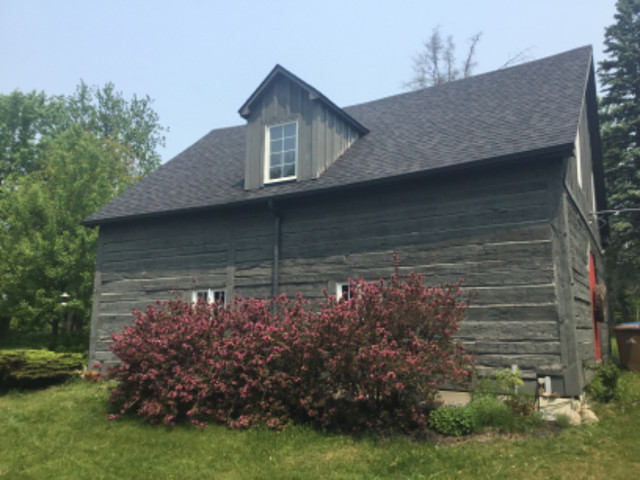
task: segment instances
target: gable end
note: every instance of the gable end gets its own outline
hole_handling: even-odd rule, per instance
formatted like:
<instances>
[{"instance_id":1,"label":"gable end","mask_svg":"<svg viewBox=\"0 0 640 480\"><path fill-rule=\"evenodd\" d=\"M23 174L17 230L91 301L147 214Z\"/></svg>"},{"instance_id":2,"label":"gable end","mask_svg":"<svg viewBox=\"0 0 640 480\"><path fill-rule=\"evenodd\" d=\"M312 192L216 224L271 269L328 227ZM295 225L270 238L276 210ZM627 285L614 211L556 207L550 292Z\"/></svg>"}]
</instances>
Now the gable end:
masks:
<instances>
[{"instance_id":1,"label":"gable end","mask_svg":"<svg viewBox=\"0 0 640 480\"><path fill-rule=\"evenodd\" d=\"M316 179L359 138L369 132L366 128L331 102L322 94L281 67L277 66L238 111L247 121L245 161L245 190L254 190L262 187L266 184L288 180L301 181ZM272 128L282 125L295 123L295 139L296 151L280 155L282 149L289 149L294 143L293 135L288 137L290 145L286 147L278 144L280 132L277 139L272 138ZM292 166L295 156L295 168Z\"/></svg>"}]
</instances>

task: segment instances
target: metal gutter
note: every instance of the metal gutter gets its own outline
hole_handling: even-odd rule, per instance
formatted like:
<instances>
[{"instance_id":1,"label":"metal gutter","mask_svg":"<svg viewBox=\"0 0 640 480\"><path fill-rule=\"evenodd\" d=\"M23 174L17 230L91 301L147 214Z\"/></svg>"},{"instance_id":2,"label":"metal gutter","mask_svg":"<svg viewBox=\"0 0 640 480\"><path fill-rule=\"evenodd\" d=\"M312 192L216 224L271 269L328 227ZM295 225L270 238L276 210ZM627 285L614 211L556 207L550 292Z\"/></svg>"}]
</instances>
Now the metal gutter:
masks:
<instances>
[{"instance_id":1,"label":"metal gutter","mask_svg":"<svg viewBox=\"0 0 640 480\"><path fill-rule=\"evenodd\" d=\"M527 151L496 157L492 157L433 168L387 177L377 178L338 185L321 186L306 190L274 194L268 197L260 195L250 199L236 200L231 202L169 210L135 214L126 216L90 220L86 219L79 223L85 226L90 227L170 216L248 206L260 204L266 200L271 202L326 194L328 192L340 192L360 188L366 188L400 181L413 180L487 167L518 161L529 162L557 157L559 161L566 154L572 152L573 143L570 144L562 144L533 151ZM308 180L308 182L316 182L319 180Z\"/></svg>"}]
</instances>

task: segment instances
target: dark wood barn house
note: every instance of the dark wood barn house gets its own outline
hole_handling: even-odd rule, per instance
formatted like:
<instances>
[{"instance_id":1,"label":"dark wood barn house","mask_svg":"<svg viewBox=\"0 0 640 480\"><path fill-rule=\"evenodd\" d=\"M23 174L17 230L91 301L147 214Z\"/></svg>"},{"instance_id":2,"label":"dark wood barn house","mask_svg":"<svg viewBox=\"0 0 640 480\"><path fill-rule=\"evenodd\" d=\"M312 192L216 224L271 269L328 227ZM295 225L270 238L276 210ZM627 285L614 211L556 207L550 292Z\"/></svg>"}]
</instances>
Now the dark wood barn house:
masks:
<instances>
[{"instance_id":1,"label":"dark wood barn house","mask_svg":"<svg viewBox=\"0 0 640 480\"><path fill-rule=\"evenodd\" d=\"M86 225L100 228L91 330L90 361L114 362L108 349L111 335L133 321L131 312L159 299L168 299L173 288L184 298L228 299L234 294L257 297L299 292L310 298L321 297L323 288L340 293L349 278L386 279L394 271L392 252L398 252L401 270L422 272L431 285L464 278L466 288L479 292L459 335L476 354L480 368L502 368L517 364L528 381L550 375L555 393L577 395L588 381L585 365L595 363L607 354L607 328L599 324L594 299L595 284L603 282L603 240L607 235L593 213L605 207L603 176L592 52L588 46L537 61L451 83L342 108L288 70L277 65L239 109L246 125L214 130L85 221Z\"/></svg>"}]
</instances>

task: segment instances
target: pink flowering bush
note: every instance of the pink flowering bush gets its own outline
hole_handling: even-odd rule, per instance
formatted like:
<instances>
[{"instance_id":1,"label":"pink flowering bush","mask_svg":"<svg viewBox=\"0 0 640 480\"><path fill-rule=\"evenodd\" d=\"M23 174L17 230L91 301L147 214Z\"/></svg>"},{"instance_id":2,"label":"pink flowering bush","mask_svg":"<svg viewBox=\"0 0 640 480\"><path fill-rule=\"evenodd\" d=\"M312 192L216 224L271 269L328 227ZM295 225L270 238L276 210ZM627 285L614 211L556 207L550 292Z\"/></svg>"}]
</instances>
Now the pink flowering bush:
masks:
<instances>
[{"instance_id":1,"label":"pink flowering bush","mask_svg":"<svg viewBox=\"0 0 640 480\"><path fill-rule=\"evenodd\" d=\"M113 338L112 350L122 363L110 373L119 383L110 397L123 413L133 410L149 421L173 424L176 420L189 419L198 426L213 420L235 427L246 427L259 422L278 429L291 420L315 423L329 428L352 429L395 427L410 429L427 425L427 412L434 404L438 386L445 381L464 382L469 380L472 361L454 337L469 299L458 284L427 288L421 275L411 274L404 278L395 273L389 283L356 281L351 284L352 299L338 301L330 295L315 309L299 295L292 299L281 296L271 300L243 299L237 296L229 306L186 303L178 299L149 306L144 313L138 312L135 323Z\"/></svg>"}]
</instances>

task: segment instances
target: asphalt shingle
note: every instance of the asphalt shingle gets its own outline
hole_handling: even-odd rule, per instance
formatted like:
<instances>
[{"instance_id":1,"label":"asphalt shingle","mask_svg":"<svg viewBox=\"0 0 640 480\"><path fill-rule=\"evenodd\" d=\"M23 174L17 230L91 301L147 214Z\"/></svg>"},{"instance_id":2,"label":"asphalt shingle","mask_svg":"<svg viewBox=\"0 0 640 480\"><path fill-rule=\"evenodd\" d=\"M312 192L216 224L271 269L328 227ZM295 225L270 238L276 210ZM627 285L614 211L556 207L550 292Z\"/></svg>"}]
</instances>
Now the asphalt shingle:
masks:
<instances>
[{"instance_id":1,"label":"asphalt shingle","mask_svg":"<svg viewBox=\"0 0 640 480\"><path fill-rule=\"evenodd\" d=\"M358 140L318 180L273 184L254 191L244 191L245 127L241 126L214 130L85 220L84 224L93 225L130 218L228 205L342 187L432 171L502 157L507 157L571 146L575 138L592 59L591 47L582 47L555 56L454 82L348 107L344 111L367 128L370 132Z\"/></svg>"}]
</instances>

